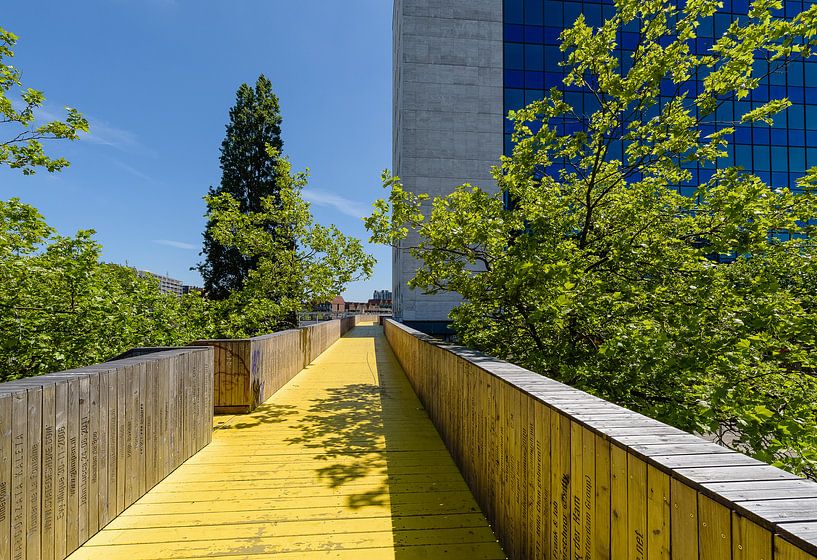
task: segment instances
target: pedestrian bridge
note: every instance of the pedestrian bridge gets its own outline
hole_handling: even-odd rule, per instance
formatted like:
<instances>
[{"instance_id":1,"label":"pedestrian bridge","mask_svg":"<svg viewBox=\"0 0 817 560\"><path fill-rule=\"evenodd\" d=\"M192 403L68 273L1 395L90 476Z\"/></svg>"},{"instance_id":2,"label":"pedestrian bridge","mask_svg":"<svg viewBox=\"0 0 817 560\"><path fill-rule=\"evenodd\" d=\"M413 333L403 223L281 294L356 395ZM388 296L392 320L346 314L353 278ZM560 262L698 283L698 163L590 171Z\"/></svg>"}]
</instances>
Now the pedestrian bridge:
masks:
<instances>
[{"instance_id":1,"label":"pedestrian bridge","mask_svg":"<svg viewBox=\"0 0 817 560\"><path fill-rule=\"evenodd\" d=\"M505 558L485 518L390 349L379 326L359 326L329 348L260 407L248 415L216 416L212 443L193 456L72 555L71 560L89 559L242 558L275 558L404 559L443 558L470 560Z\"/></svg>"},{"instance_id":2,"label":"pedestrian bridge","mask_svg":"<svg viewBox=\"0 0 817 560\"><path fill-rule=\"evenodd\" d=\"M432 339L391 320L367 324L344 320L242 341L197 341L195 347L139 350L106 364L0 385L0 560L219 558L361 559L746 560L817 560L817 484L505 362Z\"/></svg>"}]
</instances>

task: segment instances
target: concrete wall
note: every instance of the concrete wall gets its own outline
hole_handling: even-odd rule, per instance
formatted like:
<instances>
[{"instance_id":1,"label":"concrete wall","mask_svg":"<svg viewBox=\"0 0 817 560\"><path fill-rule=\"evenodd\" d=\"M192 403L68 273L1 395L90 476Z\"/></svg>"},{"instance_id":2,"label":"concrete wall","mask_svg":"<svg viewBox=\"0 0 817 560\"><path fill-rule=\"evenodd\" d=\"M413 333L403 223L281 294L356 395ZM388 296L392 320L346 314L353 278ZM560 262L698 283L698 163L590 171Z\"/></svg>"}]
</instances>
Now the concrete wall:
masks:
<instances>
[{"instance_id":1,"label":"concrete wall","mask_svg":"<svg viewBox=\"0 0 817 560\"><path fill-rule=\"evenodd\" d=\"M502 149L503 90L502 85L502 0L394 0L394 103L393 172L400 177L409 190L441 197L449 193L457 186L467 182L488 188L493 184L489 168L498 162ZM395 318L408 321L443 321L459 300L453 293L427 296L407 288L406 284L419 265L408 253L407 247L417 244L417 235L412 235L393 254L393 301Z\"/></svg>"}]
</instances>

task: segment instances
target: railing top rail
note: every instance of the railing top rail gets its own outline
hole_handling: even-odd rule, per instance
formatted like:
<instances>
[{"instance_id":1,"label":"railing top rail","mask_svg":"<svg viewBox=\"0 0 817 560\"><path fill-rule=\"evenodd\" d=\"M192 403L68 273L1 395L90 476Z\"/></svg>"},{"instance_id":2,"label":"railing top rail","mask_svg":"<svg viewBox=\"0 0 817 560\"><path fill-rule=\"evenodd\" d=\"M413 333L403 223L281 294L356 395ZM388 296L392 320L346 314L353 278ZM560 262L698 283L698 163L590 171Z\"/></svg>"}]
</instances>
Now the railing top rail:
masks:
<instances>
[{"instance_id":1,"label":"railing top rail","mask_svg":"<svg viewBox=\"0 0 817 560\"><path fill-rule=\"evenodd\" d=\"M68 377L73 377L115 370L124 365L146 362L158 361L169 356L205 351L210 351L208 346L190 346L188 347L164 347L155 351L143 353L128 357L116 357L110 361L28 377L0 383L0 394L15 392L24 387L32 387L50 385L64 380Z\"/></svg>"}]
</instances>

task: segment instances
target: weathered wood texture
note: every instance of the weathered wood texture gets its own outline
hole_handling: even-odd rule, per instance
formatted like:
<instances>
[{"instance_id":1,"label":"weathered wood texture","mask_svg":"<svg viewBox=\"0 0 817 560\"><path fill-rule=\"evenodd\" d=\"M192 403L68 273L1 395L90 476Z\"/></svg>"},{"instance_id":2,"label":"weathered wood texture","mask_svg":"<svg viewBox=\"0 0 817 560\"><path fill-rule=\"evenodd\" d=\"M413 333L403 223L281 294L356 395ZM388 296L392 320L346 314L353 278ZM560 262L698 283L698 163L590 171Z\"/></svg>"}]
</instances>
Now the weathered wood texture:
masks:
<instances>
[{"instance_id":1,"label":"weathered wood texture","mask_svg":"<svg viewBox=\"0 0 817 560\"><path fill-rule=\"evenodd\" d=\"M437 340L387 318L384 322L386 338L508 554L512 559L595 560L729 560L817 560L817 483L811 482L506 362Z\"/></svg>"},{"instance_id":2,"label":"weathered wood texture","mask_svg":"<svg viewBox=\"0 0 817 560\"><path fill-rule=\"evenodd\" d=\"M378 320L373 316L360 315L246 339L231 339L201 340L193 342L193 346L212 346L215 351L214 408L216 413L249 413L269 398L345 333L359 323Z\"/></svg>"},{"instance_id":3,"label":"weathered wood texture","mask_svg":"<svg viewBox=\"0 0 817 560\"><path fill-rule=\"evenodd\" d=\"M181 348L0 384L0 560L62 560L212 439L212 406L213 352L211 348Z\"/></svg>"}]
</instances>

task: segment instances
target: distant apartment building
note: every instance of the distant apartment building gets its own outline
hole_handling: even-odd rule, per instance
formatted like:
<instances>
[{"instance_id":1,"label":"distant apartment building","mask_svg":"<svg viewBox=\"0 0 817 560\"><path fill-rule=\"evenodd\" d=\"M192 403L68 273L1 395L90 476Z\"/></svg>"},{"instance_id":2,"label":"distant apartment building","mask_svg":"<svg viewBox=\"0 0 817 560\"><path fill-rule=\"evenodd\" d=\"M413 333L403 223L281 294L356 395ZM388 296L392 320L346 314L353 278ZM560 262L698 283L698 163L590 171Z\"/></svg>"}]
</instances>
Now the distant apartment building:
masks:
<instances>
[{"instance_id":1,"label":"distant apartment building","mask_svg":"<svg viewBox=\"0 0 817 560\"><path fill-rule=\"evenodd\" d=\"M387 290L378 290L374 292L374 297L365 302L361 302L345 301L341 295L336 297L330 302L323 302L313 306L313 312L324 313L340 314L347 313L355 314L372 313L386 313L391 311L392 302L391 299L391 291Z\"/></svg>"},{"instance_id":2,"label":"distant apartment building","mask_svg":"<svg viewBox=\"0 0 817 560\"><path fill-rule=\"evenodd\" d=\"M386 301L391 302L392 298L392 290L375 290L373 294L372 300L381 302Z\"/></svg>"},{"instance_id":3,"label":"distant apartment building","mask_svg":"<svg viewBox=\"0 0 817 560\"><path fill-rule=\"evenodd\" d=\"M163 275L156 274L149 271L136 269L136 272L139 277L146 278L156 278L159 282L159 288L160 292L174 294L180 296L186 293L184 289L185 287L182 281Z\"/></svg>"},{"instance_id":4,"label":"distant apartment building","mask_svg":"<svg viewBox=\"0 0 817 560\"><path fill-rule=\"evenodd\" d=\"M342 314L346 311L346 302L342 296L337 296L330 301L319 303L313 306L313 311L320 313L331 313L335 315Z\"/></svg>"}]
</instances>

